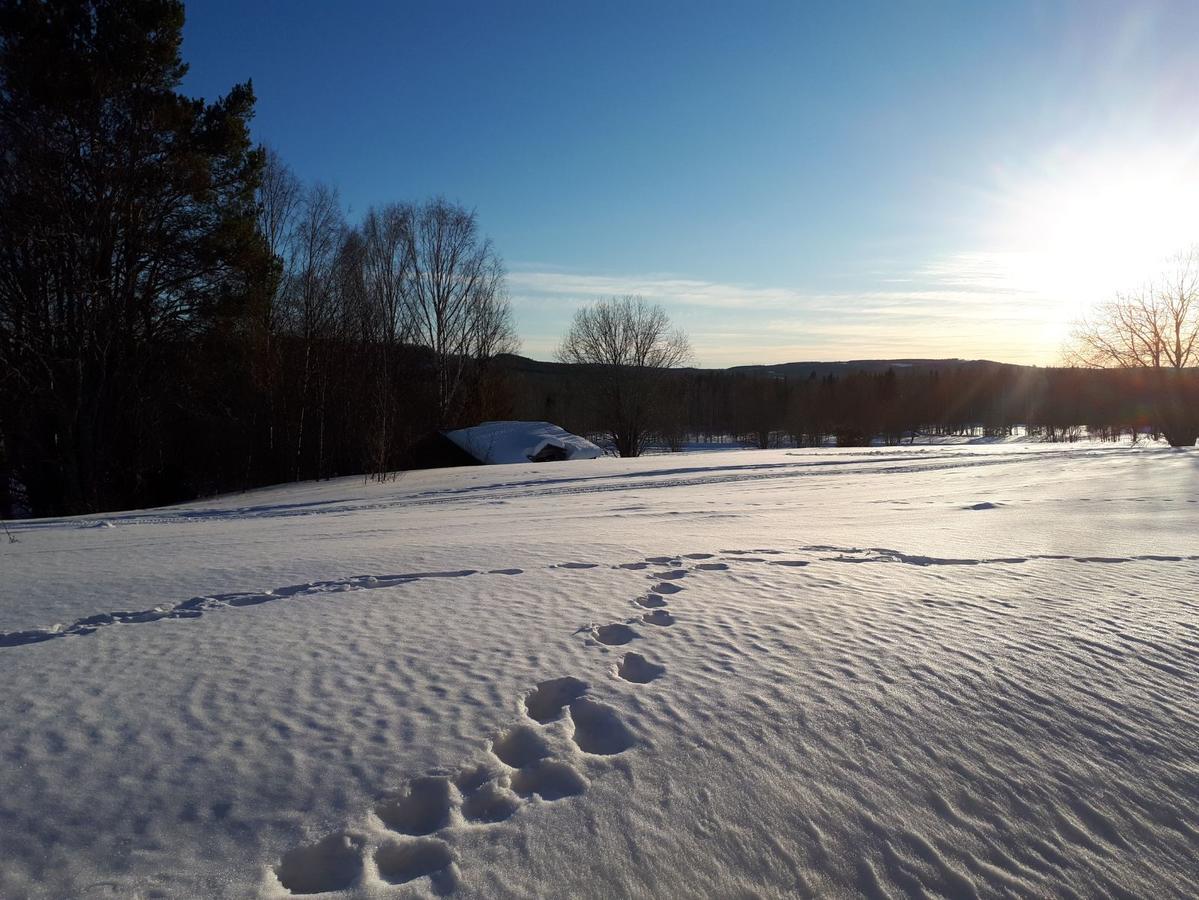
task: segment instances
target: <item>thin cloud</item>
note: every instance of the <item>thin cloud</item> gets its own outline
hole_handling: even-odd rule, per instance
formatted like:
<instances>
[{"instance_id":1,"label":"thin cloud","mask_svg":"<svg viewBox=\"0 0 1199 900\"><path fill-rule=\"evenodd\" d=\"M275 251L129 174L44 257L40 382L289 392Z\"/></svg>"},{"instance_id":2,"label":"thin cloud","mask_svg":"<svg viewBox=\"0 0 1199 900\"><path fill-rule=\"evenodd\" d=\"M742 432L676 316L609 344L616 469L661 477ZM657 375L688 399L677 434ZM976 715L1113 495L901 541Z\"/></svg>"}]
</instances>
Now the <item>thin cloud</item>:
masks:
<instances>
[{"instance_id":1,"label":"thin cloud","mask_svg":"<svg viewBox=\"0 0 1199 900\"><path fill-rule=\"evenodd\" d=\"M864 290L808 291L785 287L723 283L665 274L601 275L555 270L546 267L517 269L508 276L509 288L524 327L526 353L544 358L552 357L574 310L604 296L640 295L667 308L678 325L688 330L698 363L709 366L819 359L955 356L1048 364L1056 358L1063 332L1062 310L1044 297L1015 285L1010 273L1020 265L1009 254L966 252L934 261L915 270L865 275L871 286Z\"/></svg>"}]
</instances>

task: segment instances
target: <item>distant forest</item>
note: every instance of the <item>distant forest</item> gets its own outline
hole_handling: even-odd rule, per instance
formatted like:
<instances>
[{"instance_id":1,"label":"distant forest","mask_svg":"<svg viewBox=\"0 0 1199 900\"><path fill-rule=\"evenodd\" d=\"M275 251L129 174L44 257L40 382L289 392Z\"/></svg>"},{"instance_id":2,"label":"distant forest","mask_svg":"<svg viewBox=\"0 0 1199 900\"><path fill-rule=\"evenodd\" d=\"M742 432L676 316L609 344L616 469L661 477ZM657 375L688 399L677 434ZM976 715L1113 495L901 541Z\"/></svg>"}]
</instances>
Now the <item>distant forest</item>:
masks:
<instances>
[{"instance_id":1,"label":"distant forest","mask_svg":"<svg viewBox=\"0 0 1199 900\"><path fill-rule=\"evenodd\" d=\"M254 375L253 347L229 336L179 350L179 371L188 372L187 403L170 406L152 434L155 456L129 458L120 480L108 483L107 505L156 505L273 483L369 473L379 478L407 466L406 449L433 429L474 424L484 419L548 420L606 445L606 430L586 368L502 355L489 362L486 379L471 390L474 398L451 422L439 423L434 396L435 362L427 351L409 346L395 353L389 367L395 388L389 469L378 471L377 431L362 346L321 344L314 355L290 335L281 342L275 392L265 393ZM679 369L666 374L651 444L659 453L680 449L689 443L735 443L750 447L899 444L927 435L1004 437L1015 434L1055 441L1155 436L1153 372L1027 367L980 361L945 361L822 363L721 370ZM10 469L6 515L86 511L89 507L35 506ZM302 381L305 364L321 387L318 400L305 411L294 388ZM190 351L196 363L183 369ZM1191 402L1199 404L1192 381Z\"/></svg>"},{"instance_id":2,"label":"distant forest","mask_svg":"<svg viewBox=\"0 0 1199 900\"><path fill-rule=\"evenodd\" d=\"M1162 404L1199 409L1192 358L1197 334L1172 358L1177 371L1045 369L963 361L813 364L717 371L673 368L687 346L679 335L672 353L612 357L662 360L661 372L626 375L627 366L541 363L521 358L500 258L469 209L442 199L380 203L350 222L333 187L300 183L281 158L249 137L255 97L249 81L210 103L180 95L183 6L171 0L0 4L0 517L67 514L162 504L273 483L365 473L381 479L409 464L409 448L429 432L505 418L548 420L600 441L624 433L623 447L677 449L690 440L733 440L756 446L902 442L916 434L1009 433L1018 426L1053 439L1152 431L1171 416ZM1190 322L1199 303L1187 287L1186 305L1124 305L1114 311L1136 327L1130 352L1102 328L1089 336L1097 358L1120 365L1161 364L1166 323ZM661 311L627 304L621 308L660 337L668 324ZM575 359L590 353L587 329L576 332ZM1192 415L1176 443L1195 443ZM598 316L575 321L596 330L606 320ZM630 427L612 425L629 410Z\"/></svg>"},{"instance_id":3,"label":"distant forest","mask_svg":"<svg viewBox=\"0 0 1199 900\"><path fill-rule=\"evenodd\" d=\"M713 370L682 369L670 372L659 403L656 445L663 450L679 449L685 443L737 442L749 447L802 446L864 446L876 440L895 445L924 435L1001 437L1019 434L1055 441L1073 441L1085 436L1107 440L1157 435L1155 414L1162 374L1143 370L1044 368L964 360L911 360L792 364ZM570 430L602 439L604 425L592 405L588 373L575 367L516 358L500 360L516 418L550 419ZM1199 405L1199 390L1191 373L1179 373L1176 379L1185 390L1179 401Z\"/></svg>"}]
</instances>

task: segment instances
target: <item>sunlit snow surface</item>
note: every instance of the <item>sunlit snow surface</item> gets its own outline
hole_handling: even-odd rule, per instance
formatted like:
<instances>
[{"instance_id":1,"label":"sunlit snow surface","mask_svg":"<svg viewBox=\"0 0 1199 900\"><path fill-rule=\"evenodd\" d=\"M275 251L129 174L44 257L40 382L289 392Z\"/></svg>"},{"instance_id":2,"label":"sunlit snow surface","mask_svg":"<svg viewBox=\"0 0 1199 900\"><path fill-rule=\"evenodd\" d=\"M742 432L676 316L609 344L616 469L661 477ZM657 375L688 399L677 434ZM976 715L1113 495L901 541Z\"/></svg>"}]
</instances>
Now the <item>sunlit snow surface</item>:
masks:
<instances>
[{"instance_id":1,"label":"sunlit snow surface","mask_svg":"<svg viewBox=\"0 0 1199 900\"><path fill-rule=\"evenodd\" d=\"M168 509L21 524L0 552L0 897L252 897L321 890L364 896L558 897L920 895L1195 896L1199 878L1199 452L1122 448L1012 446L735 452L418 472L383 485L352 479L265 490Z\"/></svg>"}]
</instances>

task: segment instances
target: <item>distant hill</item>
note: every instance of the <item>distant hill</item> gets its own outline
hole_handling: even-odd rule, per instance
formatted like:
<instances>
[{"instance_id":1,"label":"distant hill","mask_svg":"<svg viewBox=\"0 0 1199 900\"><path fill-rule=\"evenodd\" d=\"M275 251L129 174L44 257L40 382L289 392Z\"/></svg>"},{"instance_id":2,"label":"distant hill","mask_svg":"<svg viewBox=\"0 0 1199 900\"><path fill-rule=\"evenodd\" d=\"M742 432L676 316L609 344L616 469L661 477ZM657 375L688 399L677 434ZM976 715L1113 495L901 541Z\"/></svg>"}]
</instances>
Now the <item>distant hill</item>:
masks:
<instances>
[{"instance_id":1,"label":"distant hill","mask_svg":"<svg viewBox=\"0 0 1199 900\"><path fill-rule=\"evenodd\" d=\"M805 361L776 364L735 366L724 369L705 369L693 368L689 371L724 371L746 375L793 379L810 378L813 374L818 378L831 374L838 377L855 372L877 373L895 369L896 373L957 370L961 369L1032 370L1038 367L995 362L988 360L949 359L873 359L838 361ZM505 355L499 358L500 364L512 371L532 375L558 375L567 373L575 367L570 364L535 360L517 355Z\"/></svg>"},{"instance_id":2,"label":"distant hill","mask_svg":"<svg viewBox=\"0 0 1199 900\"><path fill-rule=\"evenodd\" d=\"M1017 370L1032 369L1036 367L995 362L988 360L968 360L956 358L942 359L874 359L822 362L818 361L792 362L773 365L751 365L730 367L728 371L754 375L785 377L789 379L806 378L812 376L821 377L831 374L838 376L854 372L878 373L893 369L899 374L920 372L968 369Z\"/></svg>"}]
</instances>

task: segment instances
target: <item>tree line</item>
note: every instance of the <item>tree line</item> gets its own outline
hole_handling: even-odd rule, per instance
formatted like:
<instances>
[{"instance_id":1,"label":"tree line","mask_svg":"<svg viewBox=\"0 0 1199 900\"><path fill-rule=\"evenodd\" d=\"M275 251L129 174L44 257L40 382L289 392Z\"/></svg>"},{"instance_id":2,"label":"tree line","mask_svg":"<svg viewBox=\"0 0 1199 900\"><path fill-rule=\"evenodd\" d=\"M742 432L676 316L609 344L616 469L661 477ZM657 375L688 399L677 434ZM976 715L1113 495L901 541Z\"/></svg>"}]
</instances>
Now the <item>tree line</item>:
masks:
<instances>
[{"instance_id":1,"label":"tree line","mask_svg":"<svg viewBox=\"0 0 1199 900\"><path fill-rule=\"evenodd\" d=\"M1041 368L984 362L948 361L866 370L843 364L837 372L782 375L759 371L681 369L665 373L656 390L638 392L642 405L651 404L650 426L642 436L642 447L668 451L690 444L733 443L749 447L898 444L926 437L1026 437L1069 442L1080 438L1167 437L1161 413L1163 396L1191 411L1199 410L1199 379L1193 371L1167 374L1146 369ZM514 372L515 408L521 418L552 419L570 430L610 442L610 418L596 394L593 377L584 369L505 359ZM1162 376L1172 383L1164 390Z\"/></svg>"},{"instance_id":2,"label":"tree line","mask_svg":"<svg viewBox=\"0 0 1199 900\"><path fill-rule=\"evenodd\" d=\"M430 428L454 425L502 413L490 360L517 347L500 259L470 210L442 199L382 204L350 223L333 188L301 184L277 155L251 141L249 127L255 100L251 82L237 85L210 103L181 95L183 6L174 0L87 0L69 3L22 0L0 4L0 513L59 514L152 504L274 482L396 469L412 437Z\"/></svg>"}]
</instances>

